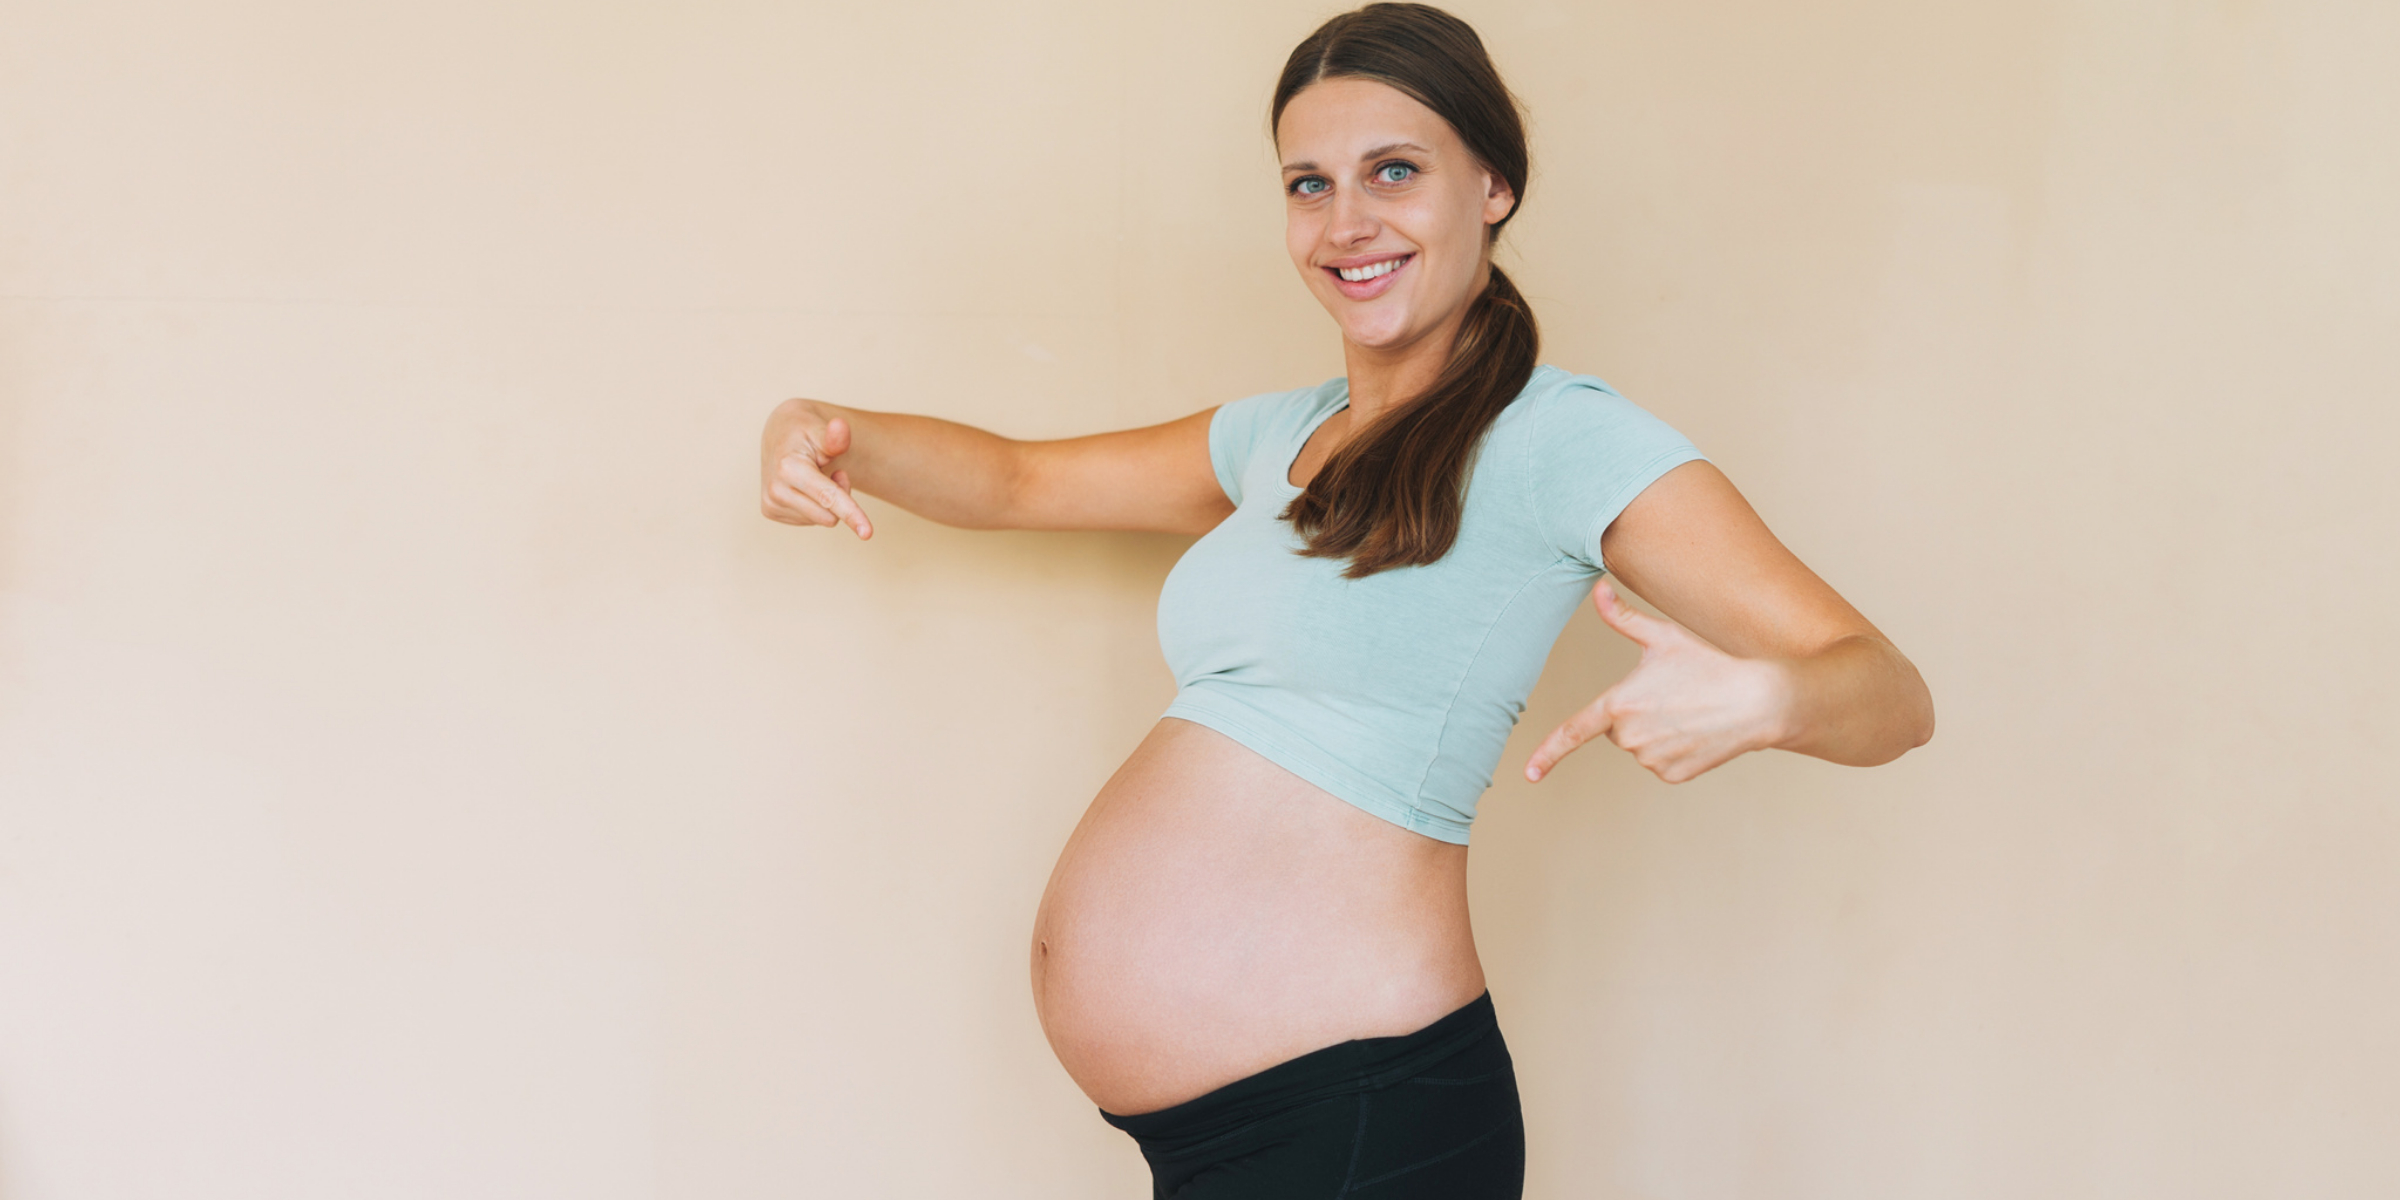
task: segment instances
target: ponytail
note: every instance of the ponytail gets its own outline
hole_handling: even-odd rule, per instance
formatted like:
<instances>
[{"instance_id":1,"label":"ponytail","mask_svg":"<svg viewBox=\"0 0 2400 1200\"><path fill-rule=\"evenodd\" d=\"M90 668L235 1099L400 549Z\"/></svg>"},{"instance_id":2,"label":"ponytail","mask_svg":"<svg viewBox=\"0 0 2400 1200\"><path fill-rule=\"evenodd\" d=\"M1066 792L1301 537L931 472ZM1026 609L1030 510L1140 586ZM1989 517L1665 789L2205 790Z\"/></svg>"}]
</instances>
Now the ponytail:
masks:
<instances>
[{"instance_id":1,"label":"ponytail","mask_svg":"<svg viewBox=\"0 0 2400 1200\"><path fill-rule=\"evenodd\" d=\"M1471 301L1446 368L1429 388L1356 433L1326 463L1282 513L1306 539L1303 556L1350 559L1344 575L1355 580L1387 569L1435 563L1452 548L1460 527L1468 478L1476 449L1498 415L1523 390L1538 362L1538 327L1531 310L1508 277L1495 265L1482 292Z\"/></svg>"}]
</instances>

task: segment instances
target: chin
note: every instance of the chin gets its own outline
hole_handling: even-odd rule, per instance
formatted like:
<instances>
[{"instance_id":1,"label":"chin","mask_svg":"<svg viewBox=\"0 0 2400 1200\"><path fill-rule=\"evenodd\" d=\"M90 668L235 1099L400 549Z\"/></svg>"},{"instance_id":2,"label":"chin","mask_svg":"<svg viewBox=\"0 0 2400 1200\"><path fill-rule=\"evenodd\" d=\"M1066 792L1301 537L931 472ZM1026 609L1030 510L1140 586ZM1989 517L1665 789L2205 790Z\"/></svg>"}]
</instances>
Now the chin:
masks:
<instances>
[{"instance_id":1,"label":"chin","mask_svg":"<svg viewBox=\"0 0 2400 1200\"><path fill-rule=\"evenodd\" d=\"M1403 346L1409 339L1410 325L1404 314L1354 314L1351 319L1339 322L1346 340L1363 348L1380 350Z\"/></svg>"}]
</instances>

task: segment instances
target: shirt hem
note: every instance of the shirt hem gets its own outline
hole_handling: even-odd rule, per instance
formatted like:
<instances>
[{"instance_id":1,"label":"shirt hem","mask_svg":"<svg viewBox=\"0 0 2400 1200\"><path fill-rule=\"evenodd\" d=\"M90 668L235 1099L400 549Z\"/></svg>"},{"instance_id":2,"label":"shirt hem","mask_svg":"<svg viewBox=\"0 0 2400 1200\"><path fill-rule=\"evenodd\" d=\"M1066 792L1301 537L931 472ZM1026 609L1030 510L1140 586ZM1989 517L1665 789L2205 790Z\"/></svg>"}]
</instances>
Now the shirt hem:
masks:
<instances>
[{"instance_id":1,"label":"shirt hem","mask_svg":"<svg viewBox=\"0 0 2400 1200\"><path fill-rule=\"evenodd\" d=\"M1385 821L1450 844L1467 845L1469 825L1426 812L1405 801L1392 798L1385 790L1344 770L1320 762L1252 726L1236 714L1230 714L1186 691L1162 715L1198 723L1233 739L1304 780L1343 801Z\"/></svg>"}]
</instances>

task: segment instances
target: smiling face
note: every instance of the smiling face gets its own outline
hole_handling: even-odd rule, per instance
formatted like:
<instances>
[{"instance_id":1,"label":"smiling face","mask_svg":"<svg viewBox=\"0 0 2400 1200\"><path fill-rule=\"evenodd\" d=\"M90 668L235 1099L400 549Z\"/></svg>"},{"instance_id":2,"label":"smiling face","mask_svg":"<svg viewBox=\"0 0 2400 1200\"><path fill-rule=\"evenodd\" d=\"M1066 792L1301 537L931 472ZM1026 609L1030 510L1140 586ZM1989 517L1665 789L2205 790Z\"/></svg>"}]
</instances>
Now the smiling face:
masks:
<instances>
[{"instance_id":1,"label":"smiling face","mask_svg":"<svg viewBox=\"0 0 2400 1200\"><path fill-rule=\"evenodd\" d=\"M1358 77L1335 77L1318 81L1295 94L1283 112L1276 135L1287 199L1287 247L1305 282L1355 346L1375 351L1404 351L1435 331L1452 331L1485 278L1490 226L1508 215L1515 201L1507 183L1478 160L1448 123L1426 106L1386 84Z\"/></svg>"}]
</instances>

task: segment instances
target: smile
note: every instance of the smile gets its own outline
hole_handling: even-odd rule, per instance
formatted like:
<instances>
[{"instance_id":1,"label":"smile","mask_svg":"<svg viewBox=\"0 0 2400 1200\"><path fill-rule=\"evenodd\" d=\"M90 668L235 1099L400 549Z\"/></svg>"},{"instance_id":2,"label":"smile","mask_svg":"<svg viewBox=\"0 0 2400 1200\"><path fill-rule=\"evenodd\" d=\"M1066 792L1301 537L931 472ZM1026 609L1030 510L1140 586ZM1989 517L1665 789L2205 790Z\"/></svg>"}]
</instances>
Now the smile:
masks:
<instances>
[{"instance_id":1,"label":"smile","mask_svg":"<svg viewBox=\"0 0 2400 1200\"><path fill-rule=\"evenodd\" d=\"M1339 277L1348 282L1363 282L1377 278L1399 268L1412 256L1401 256L1361 267L1351 268L1334 268Z\"/></svg>"},{"instance_id":2,"label":"smile","mask_svg":"<svg viewBox=\"0 0 2400 1200\"><path fill-rule=\"evenodd\" d=\"M1354 262L1348 265L1329 265L1322 268L1335 277L1334 286L1346 299L1356 302L1374 299L1398 285L1400 271L1414 261L1414 252L1364 263Z\"/></svg>"}]
</instances>

